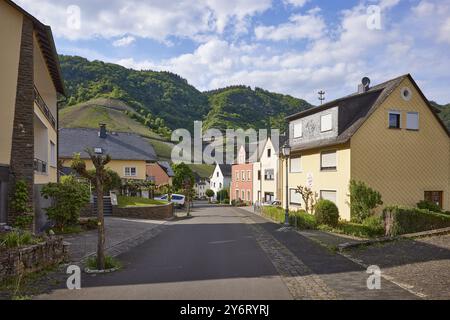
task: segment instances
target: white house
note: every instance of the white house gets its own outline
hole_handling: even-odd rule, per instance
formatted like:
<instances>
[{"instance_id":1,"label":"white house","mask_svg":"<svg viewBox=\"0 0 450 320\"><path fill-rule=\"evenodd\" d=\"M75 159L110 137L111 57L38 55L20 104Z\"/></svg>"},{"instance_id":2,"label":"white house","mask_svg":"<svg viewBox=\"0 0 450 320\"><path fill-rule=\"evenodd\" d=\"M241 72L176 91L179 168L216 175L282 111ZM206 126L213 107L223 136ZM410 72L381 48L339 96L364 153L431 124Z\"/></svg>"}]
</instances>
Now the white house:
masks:
<instances>
[{"instance_id":1,"label":"white house","mask_svg":"<svg viewBox=\"0 0 450 320\"><path fill-rule=\"evenodd\" d=\"M255 165L256 169L257 178L254 185L254 194L256 194L256 199L262 199L263 202L269 202L280 199L281 193L279 182L279 169L280 165L279 150L279 142L273 142L269 137L260 155L259 163Z\"/></svg>"},{"instance_id":2,"label":"white house","mask_svg":"<svg viewBox=\"0 0 450 320\"><path fill-rule=\"evenodd\" d=\"M208 178L198 178L200 179L196 179L196 181L194 185L194 188L196 196L197 197L201 199L207 197L206 194L206 190L210 189L210 183Z\"/></svg>"},{"instance_id":3,"label":"white house","mask_svg":"<svg viewBox=\"0 0 450 320\"><path fill-rule=\"evenodd\" d=\"M217 196L217 192L222 190L225 189L229 190L230 185L231 181L231 165L221 164L216 164L215 170L214 171L210 179L210 189L214 191L215 195L214 194L214 199L218 199L215 197Z\"/></svg>"}]
</instances>

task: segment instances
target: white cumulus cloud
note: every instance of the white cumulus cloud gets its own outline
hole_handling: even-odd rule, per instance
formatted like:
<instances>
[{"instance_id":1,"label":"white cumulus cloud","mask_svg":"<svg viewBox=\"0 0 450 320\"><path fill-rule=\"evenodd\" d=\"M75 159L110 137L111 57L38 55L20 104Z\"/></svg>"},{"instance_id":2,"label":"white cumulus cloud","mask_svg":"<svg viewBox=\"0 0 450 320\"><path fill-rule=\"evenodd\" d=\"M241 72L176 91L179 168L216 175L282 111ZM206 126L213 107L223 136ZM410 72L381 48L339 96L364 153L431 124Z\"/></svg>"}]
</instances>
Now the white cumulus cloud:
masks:
<instances>
[{"instance_id":1,"label":"white cumulus cloud","mask_svg":"<svg viewBox=\"0 0 450 320\"><path fill-rule=\"evenodd\" d=\"M131 45L136 40L135 37L131 36L126 36L124 37L114 41L113 44L113 46L118 47L125 47Z\"/></svg>"}]
</instances>

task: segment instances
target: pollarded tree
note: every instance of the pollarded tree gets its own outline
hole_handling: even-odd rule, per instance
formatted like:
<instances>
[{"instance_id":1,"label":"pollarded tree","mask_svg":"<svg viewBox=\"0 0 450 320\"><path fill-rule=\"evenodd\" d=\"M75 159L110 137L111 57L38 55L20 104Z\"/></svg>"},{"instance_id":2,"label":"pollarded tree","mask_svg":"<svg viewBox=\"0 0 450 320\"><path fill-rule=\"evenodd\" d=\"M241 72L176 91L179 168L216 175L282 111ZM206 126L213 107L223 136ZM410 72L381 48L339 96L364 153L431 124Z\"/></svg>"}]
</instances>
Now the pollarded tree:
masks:
<instances>
[{"instance_id":1,"label":"pollarded tree","mask_svg":"<svg viewBox=\"0 0 450 320\"><path fill-rule=\"evenodd\" d=\"M105 269L105 254L104 250L105 244L104 210L103 198L104 190L104 186L110 183L111 175L109 175L105 167L111 160L110 155L97 154L91 149L84 150L88 153L96 171L88 170L86 168L86 163L80 158L80 154L75 155L72 164L72 168L81 176L89 180L94 186L96 191L97 197L98 230L97 260L97 267L100 271Z\"/></svg>"},{"instance_id":2,"label":"pollarded tree","mask_svg":"<svg viewBox=\"0 0 450 320\"><path fill-rule=\"evenodd\" d=\"M205 193L205 195L209 198L209 202L211 202L211 198L214 197L215 193L212 189L207 189Z\"/></svg>"}]
</instances>

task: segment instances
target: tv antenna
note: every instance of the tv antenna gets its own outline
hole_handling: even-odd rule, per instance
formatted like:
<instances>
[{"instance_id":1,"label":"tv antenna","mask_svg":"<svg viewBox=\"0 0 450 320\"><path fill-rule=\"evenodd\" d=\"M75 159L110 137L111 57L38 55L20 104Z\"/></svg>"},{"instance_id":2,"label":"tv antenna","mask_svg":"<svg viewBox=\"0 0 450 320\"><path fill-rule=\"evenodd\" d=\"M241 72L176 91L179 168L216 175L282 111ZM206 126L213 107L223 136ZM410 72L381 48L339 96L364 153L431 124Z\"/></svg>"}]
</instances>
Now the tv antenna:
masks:
<instances>
[{"instance_id":1,"label":"tv antenna","mask_svg":"<svg viewBox=\"0 0 450 320\"><path fill-rule=\"evenodd\" d=\"M322 105L324 100L325 100L325 91L321 90L318 92L319 97L318 98L319 100L321 105Z\"/></svg>"}]
</instances>

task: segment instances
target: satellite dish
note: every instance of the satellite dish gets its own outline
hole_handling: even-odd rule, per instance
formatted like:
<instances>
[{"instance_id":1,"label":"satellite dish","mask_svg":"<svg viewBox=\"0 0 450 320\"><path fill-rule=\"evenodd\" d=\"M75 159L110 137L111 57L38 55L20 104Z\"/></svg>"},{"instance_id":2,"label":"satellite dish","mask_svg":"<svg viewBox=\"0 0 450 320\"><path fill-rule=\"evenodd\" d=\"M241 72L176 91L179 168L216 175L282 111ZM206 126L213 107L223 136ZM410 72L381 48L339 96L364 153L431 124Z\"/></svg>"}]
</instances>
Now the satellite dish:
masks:
<instances>
[{"instance_id":1,"label":"satellite dish","mask_svg":"<svg viewBox=\"0 0 450 320\"><path fill-rule=\"evenodd\" d=\"M362 83L365 88L368 88L370 86L370 82L371 82L369 78L368 77L364 77L362 80Z\"/></svg>"}]
</instances>

